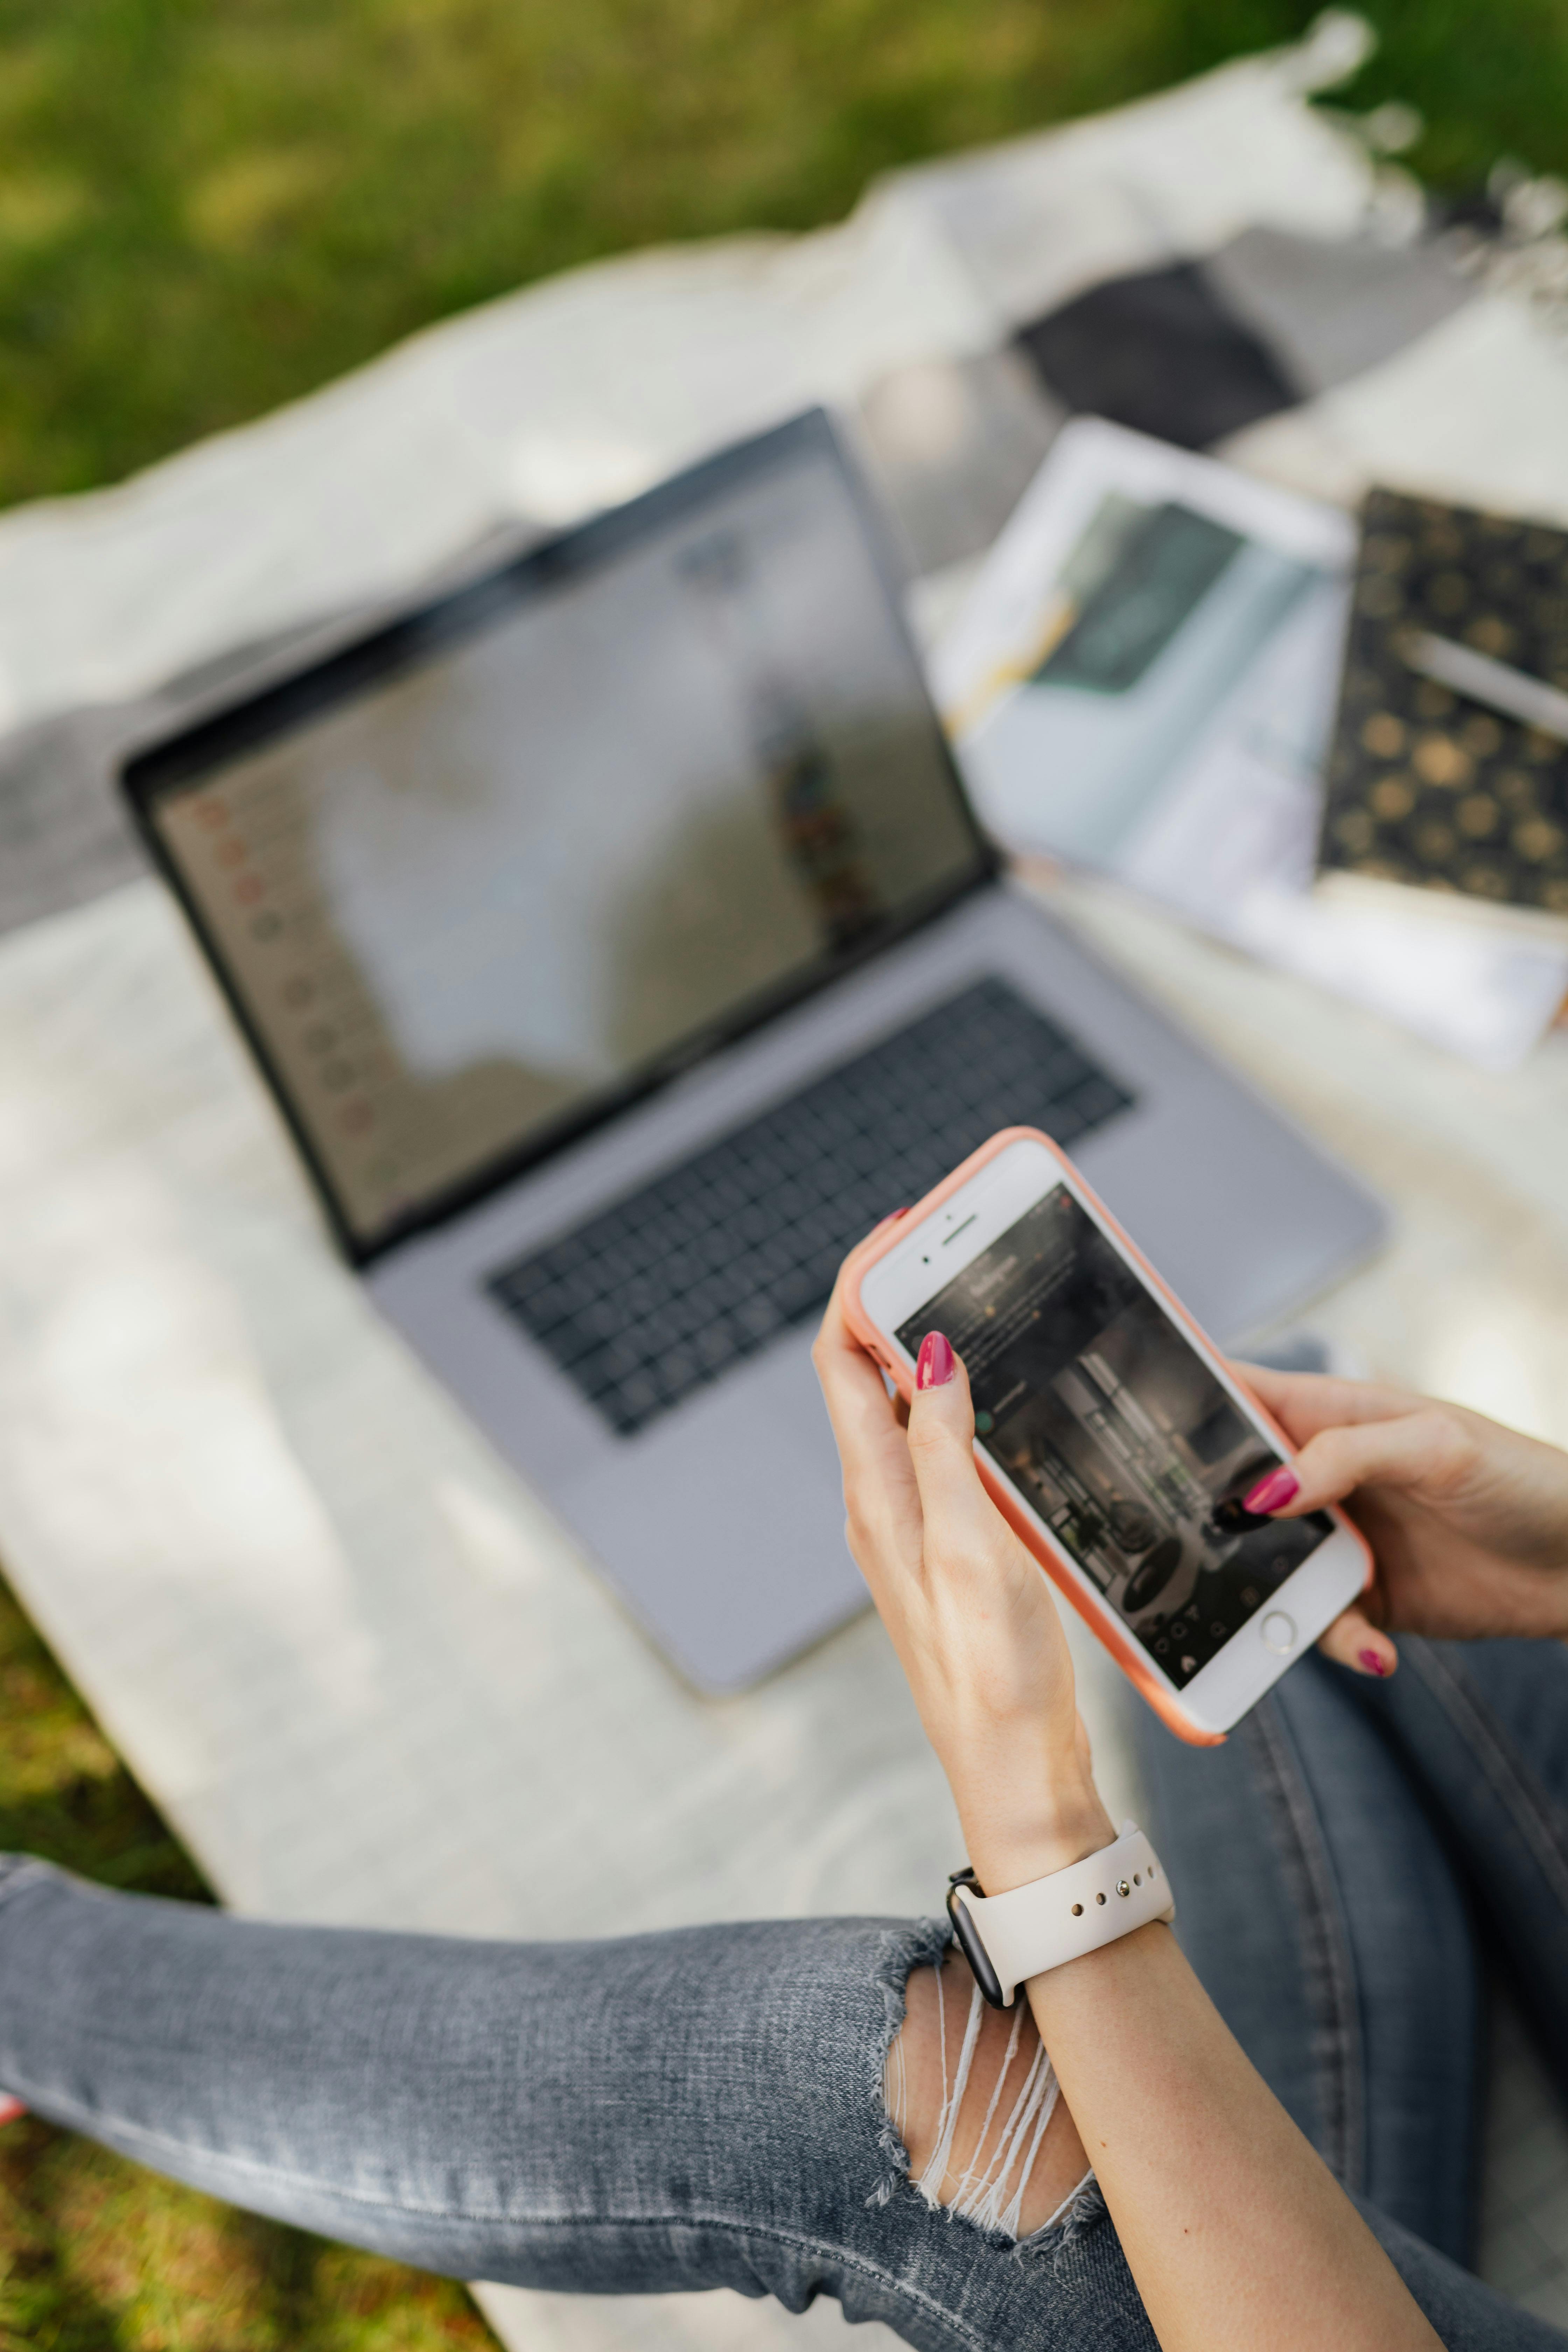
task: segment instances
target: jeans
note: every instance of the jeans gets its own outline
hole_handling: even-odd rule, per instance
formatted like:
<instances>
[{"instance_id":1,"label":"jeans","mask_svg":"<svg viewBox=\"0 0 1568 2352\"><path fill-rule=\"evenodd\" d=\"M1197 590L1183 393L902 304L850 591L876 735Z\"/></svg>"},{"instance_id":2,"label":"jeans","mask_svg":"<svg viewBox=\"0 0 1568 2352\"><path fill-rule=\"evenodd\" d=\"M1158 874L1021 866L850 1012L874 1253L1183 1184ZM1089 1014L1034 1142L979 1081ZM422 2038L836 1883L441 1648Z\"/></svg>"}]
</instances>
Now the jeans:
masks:
<instances>
[{"instance_id":1,"label":"jeans","mask_svg":"<svg viewBox=\"0 0 1568 2352\"><path fill-rule=\"evenodd\" d=\"M910 1971L942 1950L946 1923L842 1919L731 1926L595 1942L521 1944L268 1925L158 1900L105 1894L23 1856L0 1863L0 2082L47 2116L238 2204L459 2277L605 2294L727 2286L801 2310L819 2293L933 2352L1105 2352L1155 2344L1110 2221L1092 2198L1022 2242L931 2207L913 2185L883 2100L883 2063ZM1191 1949L1239 2034L1343 2178L1450 2352L1561 2352L1568 2339L1494 2295L1456 2264L1474 2087L1475 1948L1454 1856L1509 1927L1523 1978L1547 1995L1565 1921L1555 1807L1563 1653L1420 1652L1397 1683L1371 1692L1309 1660L1227 1748L1200 1752L1152 1741L1164 1847Z\"/></svg>"},{"instance_id":2,"label":"jeans","mask_svg":"<svg viewBox=\"0 0 1568 2352\"><path fill-rule=\"evenodd\" d=\"M1556 1642L1433 1643L1405 1637L1399 1672L1386 1685L1346 1674L1313 1655L1292 1670L1218 1751L1185 1749L1150 1717L1140 1730L1154 1817L1149 1825L1179 1895L1179 1934L1200 1978L1252 2061L1345 2187L1459 2263L1470 2259L1482 2054L1483 1963L1506 1970L1559 2086L1568 2091L1568 1650Z\"/></svg>"}]
</instances>

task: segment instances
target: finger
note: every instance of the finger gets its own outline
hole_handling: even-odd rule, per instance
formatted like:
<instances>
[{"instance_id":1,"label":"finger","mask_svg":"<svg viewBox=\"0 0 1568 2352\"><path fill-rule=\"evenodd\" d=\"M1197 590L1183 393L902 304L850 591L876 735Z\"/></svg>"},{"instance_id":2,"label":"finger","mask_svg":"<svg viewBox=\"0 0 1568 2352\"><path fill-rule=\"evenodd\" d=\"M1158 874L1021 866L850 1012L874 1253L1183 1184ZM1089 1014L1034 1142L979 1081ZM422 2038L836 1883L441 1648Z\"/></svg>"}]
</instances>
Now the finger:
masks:
<instances>
[{"instance_id":1,"label":"finger","mask_svg":"<svg viewBox=\"0 0 1568 2352\"><path fill-rule=\"evenodd\" d=\"M863 1243L849 1253L840 1265L812 1351L821 1378L826 1362L839 1370L851 1369L851 1377L860 1378L865 1366L872 1366L880 1383L881 1374L850 1327L845 1307L850 1275ZM866 1237L867 1242L908 1211L900 1207L879 1221Z\"/></svg>"},{"instance_id":2,"label":"finger","mask_svg":"<svg viewBox=\"0 0 1568 2352\"><path fill-rule=\"evenodd\" d=\"M966 1370L942 1334L933 1331L923 1340L917 1362L915 1391L910 1402L908 1429L909 1447L919 1489L928 1549L953 1560L987 1555L1005 1527L981 1482L973 1454L973 1411Z\"/></svg>"},{"instance_id":3,"label":"finger","mask_svg":"<svg viewBox=\"0 0 1568 2352\"><path fill-rule=\"evenodd\" d=\"M863 1243L851 1251L841 1265L813 1349L820 1376L825 1359L858 1367L873 1362L849 1326L844 1304L847 1290L849 1272ZM868 1241L897 1219L909 1213L902 1207L883 1217L866 1237Z\"/></svg>"},{"instance_id":4,"label":"finger","mask_svg":"<svg viewBox=\"0 0 1568 2352\"><path fill-rule=\"evenodd\" d=\"M868 1466L898 1423L881 1371L850 1330L844 1311L845 1272L841 1269L814 1345L813 1359L847 1476Z\"/></svg>"},{"instance_id":5,"label":"finger","mask_svg":"<svg viewBox=\"0 0 1568 2352\"><path fill-rule=\"evenodd\" d=\"M907 1416L901 1399L889 1397L883 1373L851 1329L845 1307L852 1270L860 1244L842 1263L813 1349L813 1359L847 1478L865 1473L894 1431L902 1429ZM909 1213L902 1205L881 1219L872 1230L873 1235Z\"/></svg>"},{"instance_id":6,"label":"finger","mask_svg":"<svg viewBox=\"0 0 1568 2352\"><path fill-rule=\"evenodd\" d=\"M1317 1645L1325 1655L1360 1675L1384 1680L1395 1671L1399 1661L1395 1645L1382 1629L1373 1625L1360 1602L1352 1603L1324 1631Z\"/></svg>"},{"instance_id":7,"label":"finger","mask_svg":"<svg viewBox=\"0 0 1568 2352\"><path fill-rule=\"evenodd\" d=\"M1397 1417L1414 1411L1419 1401L1410 1394L1376 1383L1349 1381L1330 1376L1280 1371L1238 1360L1230 1369L1289 1433L1293 1444L1302 1444L1325 1428Z\"/></svg>"},{"instance_id":8,"label":"finger","mask_svg":"<svg viewBox=\"0 0 1568 2352\"><path fill-rule=\"evenodd\" d=\"M1343 1500L1362 1487L1378 1484L1403 1492L1439 1496L1463 1470L1473 1444L1452 1415L1422 1409L1392 1419L1324 1430L1310 1440L1289 1465L1261 1480L1243 1499L1245 1507L1279 1517L1292 1517Z\"/></svg>"}]
</instances>

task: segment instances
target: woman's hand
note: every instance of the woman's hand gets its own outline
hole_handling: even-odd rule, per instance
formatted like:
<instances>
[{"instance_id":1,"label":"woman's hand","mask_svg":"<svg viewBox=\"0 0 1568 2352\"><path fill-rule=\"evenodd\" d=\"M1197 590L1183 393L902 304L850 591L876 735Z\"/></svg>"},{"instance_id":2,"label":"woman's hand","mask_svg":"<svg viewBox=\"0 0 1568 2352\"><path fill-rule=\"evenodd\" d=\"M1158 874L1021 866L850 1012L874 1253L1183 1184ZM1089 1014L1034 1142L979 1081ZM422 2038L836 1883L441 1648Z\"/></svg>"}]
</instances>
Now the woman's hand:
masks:
<instances>
[{"instance_id":1,"label":"woman's hand","mask_svg":"<svg viewBox=\"0 0 1568 2352\"><path fill-rule=\"evenodd\" d=\"M847 1329L837 1288L813 1352L843 1463L848 1541L901 1662L926 1731L953 1791L973 1865L988 1894L1026 1883L1103 1847L1115 1834L1093 1786L1088 1741L1078 1716L1071 1660L1046 1577L985 1495L973 1454L973 1419L966 1374L944 1339L935 1334L921 1352L916 1395L907 1412L889 1396L881 1372Z\"/></svg>"},{"instance_id":2,"label":"woman's hand","mask_svg":"<svg viewBox=\"0 0 1568 2352\"><path fill-rule=\"evenodd\" d=\"M1154 2334L1168 2352L1439 2352L1438 2342L1358 2214L1257 2075L1213 2009L1168 1930L1156 1923L1028 1981L1027 1996L1080 2140L1089 2151ZM988 1894L1028 1883L1110 1843L1113 1829L1095 1794L1068 1650L1045 1575L993 1506L978 1477L967 1377L944 1343L922 1348L917 1391L906 1417L843 1319L840 1280L816 1345L815 1357L843 1462L849 1541L898 1653L957 1803L971 1862Z\"/></svg>"},{"instance_id":3,"label":"woman's hand","mask_svg":"<svg viewBox=\"0 0 1568 2352\"><path fill-rule=\"evenodd\" d=\"M1568 1454L1464 1409L1381 1386L1242 1365L1235 1368L1300 1450L1290 1468L1297 1486L1272 1515L1290 1518L1333 1502L1342 1505L1373 1546L1376 1582L1321 1638L1325 1653L1365 1673L1388 1674L1396 1661L1390 1631L1451 1640L1499 1636L1568 1637Z\"/></svg>"}]
</instances>

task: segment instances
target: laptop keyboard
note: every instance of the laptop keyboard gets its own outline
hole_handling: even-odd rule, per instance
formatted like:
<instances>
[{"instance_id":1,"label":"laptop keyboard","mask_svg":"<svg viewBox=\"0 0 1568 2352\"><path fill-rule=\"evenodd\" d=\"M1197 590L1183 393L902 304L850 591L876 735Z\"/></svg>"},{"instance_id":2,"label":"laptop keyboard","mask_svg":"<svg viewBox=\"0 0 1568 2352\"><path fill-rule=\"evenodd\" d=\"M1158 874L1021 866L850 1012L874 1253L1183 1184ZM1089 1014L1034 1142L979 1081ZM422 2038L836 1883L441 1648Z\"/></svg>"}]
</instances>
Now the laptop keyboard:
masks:
<instances>
[{"instance_id":1,"label":"laptop keyboard","mask_svg":"<svg viewBox=\"0 0 1568 2352\"><path fill-rule=\"evenodd\" d=\"M918 1200L992 1133L1013 1124L1039 1126L1067 1149L1134 1099L1064 1033L998 979L974 984L546 1244L492 1274L486 1286L622 1435L634 1433L823 1307L846 1252L889 1210Z\"/></svg>"}]
</instances>

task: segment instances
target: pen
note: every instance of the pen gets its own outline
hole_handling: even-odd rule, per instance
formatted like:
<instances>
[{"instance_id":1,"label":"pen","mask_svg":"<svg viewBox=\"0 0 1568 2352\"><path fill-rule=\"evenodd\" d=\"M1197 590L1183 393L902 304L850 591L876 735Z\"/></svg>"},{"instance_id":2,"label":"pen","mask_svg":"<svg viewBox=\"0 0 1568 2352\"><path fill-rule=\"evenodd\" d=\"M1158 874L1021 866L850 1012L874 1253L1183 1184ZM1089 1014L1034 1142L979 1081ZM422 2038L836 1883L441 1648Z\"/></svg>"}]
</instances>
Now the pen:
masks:
<instances>
[{"instance_id":1,"label":"pen","mask_svg":"<svg viewBox=\"0 0 1568 2352\"><path fill-rule=\"evenodd\" d=\"M1568 694L1472 648L1426 632L1411 632L1402 639L1400 649L1407 667L1467 698L1568 743Z\"/></svg>"}]
</instances>

